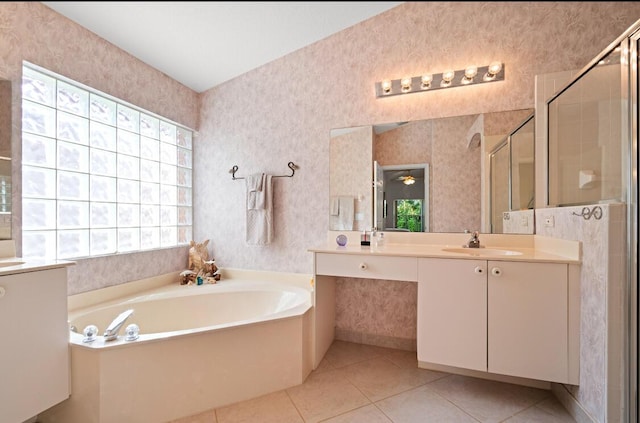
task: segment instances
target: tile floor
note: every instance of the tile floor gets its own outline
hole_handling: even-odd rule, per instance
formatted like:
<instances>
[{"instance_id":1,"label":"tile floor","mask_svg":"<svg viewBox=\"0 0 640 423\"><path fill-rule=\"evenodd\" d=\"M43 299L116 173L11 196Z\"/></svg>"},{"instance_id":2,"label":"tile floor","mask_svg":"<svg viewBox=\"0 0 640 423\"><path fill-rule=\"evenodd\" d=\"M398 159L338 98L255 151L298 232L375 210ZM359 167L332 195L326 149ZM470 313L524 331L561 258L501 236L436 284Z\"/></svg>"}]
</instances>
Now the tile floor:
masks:
<instances>
[{"instance_id":1,"label":"tile floor","mask_svg":"<svg viewBox=\"0 0 640 423\"><path fill-rule=\"evenodd\" d=\"M560 404L550 391L427 370L418 368L415 353L340 341L335 341L318 368L301 385L253 399L208 411L198 415L176 420L169 423L302 423L306 422L361 423L441 422L452 423L500 422L519 423L575 423L573 419Z\"/></svg>"}]
</instances>

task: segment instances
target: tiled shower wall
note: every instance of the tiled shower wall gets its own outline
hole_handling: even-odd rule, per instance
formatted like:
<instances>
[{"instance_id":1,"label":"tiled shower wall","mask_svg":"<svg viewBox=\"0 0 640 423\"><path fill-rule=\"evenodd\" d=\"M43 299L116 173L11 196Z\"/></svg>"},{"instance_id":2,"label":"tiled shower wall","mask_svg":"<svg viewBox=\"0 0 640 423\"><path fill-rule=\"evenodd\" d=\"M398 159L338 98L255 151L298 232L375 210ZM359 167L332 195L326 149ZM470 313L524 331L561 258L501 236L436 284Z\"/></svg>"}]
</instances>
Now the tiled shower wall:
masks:
<instances>
[{"instance_id":1,"label":"tiled shower wall","mask_svg":"<svg viewBox=\"0 0 640 423\"><path fill-rule=\"evenodd\" d=\"M581 300L580 341L580 385L565 387L597 422L609 422L622 421L620 413L622 409L620 390L622 385L621 370L624 301L623 294L626 277L625 254L626 207L622 204L598 204L588 206L589 211L598 206L602 211L602 218L596 219L597 213L586 219L582 216L583 206L571 207L536 209L536 233L539 235L582 242L582 261L580 278ZM540 223L549 217L553 218L553 226L546 226Z\"/></svg>"}]
</instances>

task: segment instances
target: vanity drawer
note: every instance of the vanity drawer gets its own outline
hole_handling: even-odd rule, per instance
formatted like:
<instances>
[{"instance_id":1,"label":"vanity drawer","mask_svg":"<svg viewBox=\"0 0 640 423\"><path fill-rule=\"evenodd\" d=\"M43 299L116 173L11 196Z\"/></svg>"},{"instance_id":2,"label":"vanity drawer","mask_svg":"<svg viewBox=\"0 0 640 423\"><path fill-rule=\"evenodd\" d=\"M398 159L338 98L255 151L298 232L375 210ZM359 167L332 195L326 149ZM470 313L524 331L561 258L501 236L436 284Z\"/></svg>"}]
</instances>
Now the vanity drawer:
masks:
<instances>
[{"instance_id":1,"label":"vanity drawer","mask_svg":"<svg viewBox=\"0 0 640 423\"><path fill-rule=\"evenodd\" d=\"M408 281L417 281L417 257L400 257L342 254L336 254L316 253L315 262L316 274L321 275L378 279Z\"/></svg>"}]
</instances>

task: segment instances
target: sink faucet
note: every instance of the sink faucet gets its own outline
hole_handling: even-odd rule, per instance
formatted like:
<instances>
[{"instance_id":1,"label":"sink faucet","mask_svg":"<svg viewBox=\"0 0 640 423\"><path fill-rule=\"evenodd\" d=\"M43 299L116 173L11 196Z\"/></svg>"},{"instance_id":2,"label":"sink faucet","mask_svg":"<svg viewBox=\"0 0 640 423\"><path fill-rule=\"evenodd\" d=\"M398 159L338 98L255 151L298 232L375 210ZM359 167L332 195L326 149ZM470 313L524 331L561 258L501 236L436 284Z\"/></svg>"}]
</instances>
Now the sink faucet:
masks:
<instances>
[{"instance_id":1,"label":"sink faucet","mask_svg":"<svg viewBox=\"0 0 640 423\"><path fill-rule=\"evenodd\" d=\"M109 341L116 340L118 336L118 332L124 324L127 319L132 315L134 311L132 308L123 312L114 319L107 328L104 333L104 340Z\"/></svg>"},{"instance_id":2,"label":"sink faucet","mask_svg":"<svg viewBox=\"0 0 640 423\"><path fill-rule=\"evenodd\" d=\"M468 242L465 246L469 248L480 248L479 232L478 231L474 231L471 238L470 238Z\"/></svg>"}]
</instances>

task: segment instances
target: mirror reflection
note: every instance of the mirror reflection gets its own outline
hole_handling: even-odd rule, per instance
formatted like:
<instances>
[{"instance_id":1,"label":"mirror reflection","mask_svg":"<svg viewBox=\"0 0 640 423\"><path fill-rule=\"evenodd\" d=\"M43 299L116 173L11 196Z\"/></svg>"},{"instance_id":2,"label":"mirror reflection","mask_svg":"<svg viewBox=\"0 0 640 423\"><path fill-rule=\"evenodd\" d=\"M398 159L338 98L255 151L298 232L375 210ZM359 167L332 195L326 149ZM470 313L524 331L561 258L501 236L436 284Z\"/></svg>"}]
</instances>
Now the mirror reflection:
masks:
<instances>
[{"instance_id":1,"label":"mirror reflection","mask_svg":"<svg viewBox=\"0 0 640 423\"><path fill-rule=\"evenodd\" d=\"M535 199L534 188L535 184L534 171L534 116L532 115L527 118L493 149L489 155L490 183L490 205L490 232L495 233L534 233L534 205Z\"/></svg>"},{"instance_id":2,"label":"mirror reflection","mask_svg":"<svg viewBox=\"0 0 640 423\"><path fill-rule=\"evenodd\" d=\"M12 192L11 169L11 130L12 126L11 117L11 81L5 80L0 80L0 239L11 239L11 218Z\"/></svg>"},{"instance_id":3,"label":"mirror reflection","mask_svg":"<svg viewBox=\"0 0 640 423\"><path fill-rule=\"evenodd\" d=\"M330 230L362 230L374 227L387 231L392 230L430 232L460 232L478 230L488 233L491 229L489 187L489 153L533 112L532 108L509 111L415 121L371 125L331 130L330 143ZM416 180L411 184L404 184L406 178Z\"/></svg>"}]
</instances>

